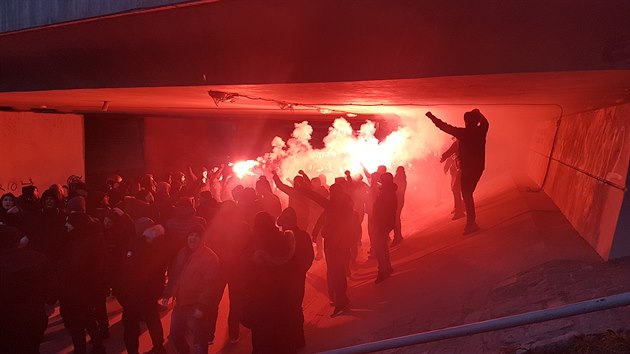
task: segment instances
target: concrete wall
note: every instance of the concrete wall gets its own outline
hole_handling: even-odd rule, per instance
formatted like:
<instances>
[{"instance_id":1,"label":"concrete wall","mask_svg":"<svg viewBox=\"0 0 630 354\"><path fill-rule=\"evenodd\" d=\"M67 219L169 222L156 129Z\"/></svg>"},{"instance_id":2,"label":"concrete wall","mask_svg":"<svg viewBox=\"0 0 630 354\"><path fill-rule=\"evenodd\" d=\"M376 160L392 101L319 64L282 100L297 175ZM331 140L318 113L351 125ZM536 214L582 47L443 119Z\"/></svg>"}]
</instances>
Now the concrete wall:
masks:
<instances>
[{"instance_id":1,"label":"concrete wall","mask_svg":"<svg viewBox=\"0 0 630 354\"><path fill-rule=\"evenodd\" d=\"M620 216L620 212L625 195L626 182L630 157L630 140L626 136L626 132L630 131L630 105L624 105L563 117L559 128L552 159L544 189L583 238L605 259L615 258L630 255L630 233L620 231L624 227ZM541 124L532 142L532 152L530 158L530 176L537 181L542 181L555 131L555 124L551 121Z\"/></svg>"},{"instance_id":2,"label":"concrete wall","mask_svg":"<svg viewBox=\"0 0 630 354\"><path fill-rule=\"evenodd\" d=\"M12 192L17 195L21 194L22 185L34 184L39 187L40 192L54 183L66 184L67 177L72 174L84 177L84 150L83 117L79 115L65 114L42 114L27 112L0 112L0 151L2 155L0 159L0 193Z\"/></svg>"},{"instance_id":3,"label":"concrete wall","mask_svg":"<svg viewBox=\"0 0 630 354\"><path fill-rule=\"evenodd\" d=\"M0 33L54 24L130 11L179 3L189 2L192 0L117 0L113 1L93 0L10 0L0 2Z\"/></svg>"}]
</instances>

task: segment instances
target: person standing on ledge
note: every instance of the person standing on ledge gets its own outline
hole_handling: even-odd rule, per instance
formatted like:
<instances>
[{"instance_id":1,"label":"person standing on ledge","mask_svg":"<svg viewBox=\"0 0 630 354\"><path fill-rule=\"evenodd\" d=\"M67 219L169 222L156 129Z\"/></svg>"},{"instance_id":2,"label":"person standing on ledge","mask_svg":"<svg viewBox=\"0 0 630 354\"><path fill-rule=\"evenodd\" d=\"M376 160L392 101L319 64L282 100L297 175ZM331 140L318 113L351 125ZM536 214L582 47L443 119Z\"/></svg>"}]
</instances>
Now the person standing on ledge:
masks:
<instances>
[{"instance_id":1,"label":"person standing on ledge","mask_svg":"<svg viewBox=\"0 0 630 354\"><path fill-rule=\"evenodd\" d=\"M469 234L480 229L476 222L476 218L473 193L482 174L485 168L485 150L486 138L489 126L488 120L485 117L477 108L464 114L465 128L451 126L438 118L430 112L426 112L426 116L441 130L455 137L459 140L459 156L461 172L461 191L466 210L467 222L464 230L464 234Z\"/></svg>"}]
</instances>

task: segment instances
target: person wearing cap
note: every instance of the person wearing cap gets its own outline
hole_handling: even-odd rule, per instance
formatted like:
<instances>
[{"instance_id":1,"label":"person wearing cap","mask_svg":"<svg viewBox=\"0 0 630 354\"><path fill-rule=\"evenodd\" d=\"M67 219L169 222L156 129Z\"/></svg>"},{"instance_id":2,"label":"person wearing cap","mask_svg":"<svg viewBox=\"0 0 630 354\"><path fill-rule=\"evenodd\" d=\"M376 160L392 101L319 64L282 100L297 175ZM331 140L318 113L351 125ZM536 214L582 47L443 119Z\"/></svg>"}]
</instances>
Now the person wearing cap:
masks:
<instances>
[{"instance_id":1,"label":"person wearing cap","mask_svg":"<svg viewBox=\"0 0 630 354\"><path fill-rule=\"evenodd\" d=\"M218 256L204 244L205 229L203 225L195 224L186 233L186 247L180 250L173 265L170 269L167 286L164 292L163 302L166 306L171 296L174 300L174 306L171 317L170 337L175 347L179 353L208 353L208 329L210 308L216 285L219 266ZM186 338L186 332L192 333L192 349Z\"/></svg>"},{"instance_id":2,"label":"person wearing cap","mask_svg":"<svg viewBox=\"0 0 630 354\"><path fill-rule=\"evenodd\" d=\"M464 114L465 128L451 126L438 118L430 112L426 112L426 116L441 130L455 137L459 140L459 157L461 172L461 190L466 212L467 222L464 230L464 234L469 234L480 229L476 222L476 215L473 194L485 168L485 152L486 138L489 127L489 122L482 113L477 108Z\"/></svg>"},{"instance_id":3,"label":"person wearing cap","mask_svg":"<svg viewBox=\"0 0 630 354\"><path fill-rule=\"evenodd\" d=\"M388 244L390 232L394 229L396 222L397 198L396 194L397 186L394 182L393 175L387 172L380 175L379 180L379 192L374 200L373 209L374 228L375 232L374 239L374 249L378 264L378 274L375 283L379 283L388 278L393 271L391 264Z\"/></svg>"},{"instance_id":4,"label":"person wearing cap","mask_svg":"<svg viewBox=\"0 0 630 354\"><path fill-rule=\"evenodd\" d=\"M129 354L137 354L139 349L140 322L145 321L150 335L153 347L149 353L165 353L163 328L160 318L157 301L161 298L164 286L166 265L166 244L164 238L164 228L149 218L142 217L135 221L135 236L130 240L123 258L118 279L115 283L114 292L123 309L123 316L124 340L126 349Z\"/></svg>"}]
</instances>

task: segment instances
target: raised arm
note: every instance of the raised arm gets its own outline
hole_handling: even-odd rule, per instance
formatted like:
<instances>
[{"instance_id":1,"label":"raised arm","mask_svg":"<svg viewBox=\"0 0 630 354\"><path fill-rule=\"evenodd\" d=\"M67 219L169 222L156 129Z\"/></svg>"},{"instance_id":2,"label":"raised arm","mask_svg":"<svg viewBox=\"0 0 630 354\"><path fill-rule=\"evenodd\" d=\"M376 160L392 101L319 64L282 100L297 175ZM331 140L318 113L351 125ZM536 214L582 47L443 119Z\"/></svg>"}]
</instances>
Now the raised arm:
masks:
<instances>
[{"instance_id":1,"label":"raised arm","mask_svg":"<svg viewBox=\"0 0 630 354\"><path fill-rule=\"evenodd\" d=\"M439 129L446 133L456 137L456 138L461 139L462 136L464 132L464 128L460 128L452 126L438 118L430 112L427 112L426 115Z\"/></svg>"},{"instance_id":2,"label":"raised arm","mask_svg":"<svg viewBox=\"0 0 630 354\"><path fill-rule=\"evenodd\" d=\"M276 171L272 171L272 174L273 180L277 188L284 193L290 196L294 195L295 191L294 188L282 182L278 175Z\"/></svg>"},{"instance_id":3,"label":"raised arm","mask_svg":"<svg viewBox=\"0 0 630 354\"><path fill-rule=\"evenodd\" d=\"M371 174L363 164L361 162L360 166L361 165L363 171L365 176L366 176L367 180L370 181L371 179Z\"/></svg>"},{"instance_id":4,"label":"raised arm","mask_svg":"<svg viewBox=\"0 0 630 354\"><path fill-rule=\"evenodd\" d=\"M299 170L298 173L299 174L301 175L306 183L306 185L310 185L311 184L311 180L308 176L303 170Z\"/></svg>"}]
</instances>

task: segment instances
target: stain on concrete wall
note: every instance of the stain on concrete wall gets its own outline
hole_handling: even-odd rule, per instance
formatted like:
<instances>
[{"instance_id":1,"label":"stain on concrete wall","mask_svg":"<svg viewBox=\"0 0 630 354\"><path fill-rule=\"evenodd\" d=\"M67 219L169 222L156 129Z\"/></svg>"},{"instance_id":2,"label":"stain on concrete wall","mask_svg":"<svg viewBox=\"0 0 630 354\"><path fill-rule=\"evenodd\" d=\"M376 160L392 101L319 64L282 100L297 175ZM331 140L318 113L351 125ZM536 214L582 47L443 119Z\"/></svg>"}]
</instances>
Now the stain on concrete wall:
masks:
<instances>
[{"instance_id":1,"label":"stain on concrete wall","mask_svg":"<svg viewBox=\"0 0 630 354\"><path fill-rule=\"evenodd\" d=\"M84 177L84 148L83 119L82 115L64 114L42 114L27 112L0 112L0 152L2 156L0 160L0 193L12 192L17 195L21 194L21 188L26 185L33 184L39 187L40 192L54 183L65 184L68 176L73 174Z\"/></svg>"},{"instance_id":2,"label":"stain on concrete wall","mask_svg":"<svg viewBox=\"0 0 630 354\"><path fill-rule=\"evenodd\" d=\"M630 128L630 105L623 105L574 115L563 118L560 126L547 181L544 188L563 213L576 229L605 260L610 258L614 237L625 192L625 186L630 156L630 140L626 135ZM616 256L630 255L630 249L621 253L615 252Z\"/></svg>"}]
</instances>

